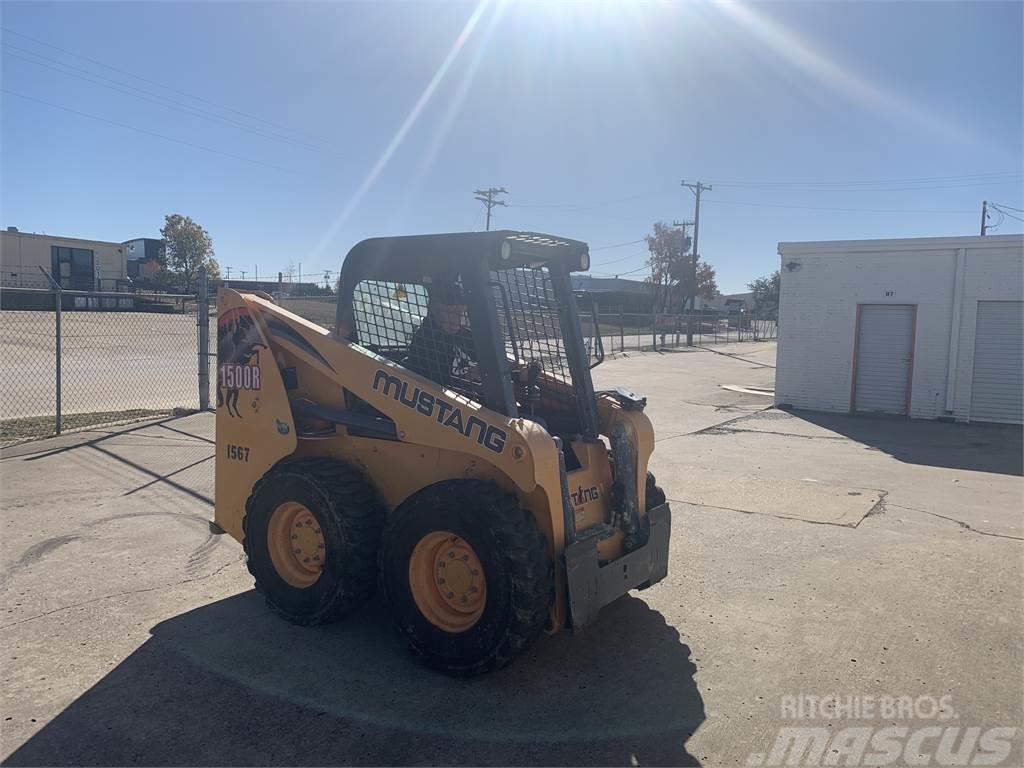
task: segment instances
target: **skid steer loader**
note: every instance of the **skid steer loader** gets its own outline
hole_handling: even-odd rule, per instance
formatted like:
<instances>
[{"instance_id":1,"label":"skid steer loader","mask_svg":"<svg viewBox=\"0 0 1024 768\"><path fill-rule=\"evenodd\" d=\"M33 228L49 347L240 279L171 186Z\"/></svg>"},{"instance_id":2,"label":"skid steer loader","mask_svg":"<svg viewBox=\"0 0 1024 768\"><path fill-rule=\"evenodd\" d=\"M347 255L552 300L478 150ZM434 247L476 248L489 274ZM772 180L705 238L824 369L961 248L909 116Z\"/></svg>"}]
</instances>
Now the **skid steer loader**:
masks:
<instances>
[{"instance_id":1,"label":"skid steer loader","mask_svg":"<svg viewBox=\"0 0 1024 768\"><path fill-rule=\"evenodd\" d=\"M334 332L285 310L266 294L224 288L219 291L215 517L212 526L242 542L257 589L275 612L300 625L334 621L371 598L380 584L398 627L416 655L449 674L474 674L501 667L526 648L543 632L582 628L595 619L600 608L632 589L648 587L667 576L670 510L647 467L655 440L643 398L623 389L594 392L590 369L604 358L599 332L584 340L576 304L588 298L573 293L569 273L590 267L586 243L534 233L501 231L368 239L354 246L341 267Z\"/></svg>"}]
</instances>

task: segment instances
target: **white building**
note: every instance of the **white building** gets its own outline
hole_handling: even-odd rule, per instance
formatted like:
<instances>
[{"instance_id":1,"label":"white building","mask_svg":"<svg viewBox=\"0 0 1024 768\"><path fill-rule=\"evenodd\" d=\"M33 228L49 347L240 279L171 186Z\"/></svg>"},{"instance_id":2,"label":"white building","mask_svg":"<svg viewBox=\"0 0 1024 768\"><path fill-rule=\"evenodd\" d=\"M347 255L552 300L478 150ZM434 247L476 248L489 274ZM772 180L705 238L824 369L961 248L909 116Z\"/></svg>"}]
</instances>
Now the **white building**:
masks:
<instances>
[{"instance_id":1,"label":"white building","mask_svg":"<svg viewBox=\"0 0 1024 768\"><path fill-rule=\"evenodd\" d=\"M781 285L776 391L777 406L836 412L875 412L929 419L1015 423L1024 422L1024 235L793 243L780 243Z\"/></svg>"},{"instance_id":2,"label":"white building","mask_svg":"<svg viewBox=\"0 0 1024 768\"><path fill-rule=\"evenodd\" d=\"M118 242L99 241L24 232L20 232L15 226L0 232L0 283L5 287L47 288L51 285L41 268L59 282L64 289L92 291L115 291L127 278L127 260L124 246Z\"/></svg>"}]
</instances>

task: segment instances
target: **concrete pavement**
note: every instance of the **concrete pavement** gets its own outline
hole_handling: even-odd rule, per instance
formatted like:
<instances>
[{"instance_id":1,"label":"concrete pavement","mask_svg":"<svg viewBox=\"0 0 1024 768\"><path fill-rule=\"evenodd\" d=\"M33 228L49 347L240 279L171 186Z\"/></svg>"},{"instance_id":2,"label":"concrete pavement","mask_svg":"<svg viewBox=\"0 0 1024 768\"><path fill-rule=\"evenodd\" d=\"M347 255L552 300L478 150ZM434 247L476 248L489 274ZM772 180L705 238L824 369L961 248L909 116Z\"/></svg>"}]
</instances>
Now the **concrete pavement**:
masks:
<instances>
[{"instance_id":1,"label":"concrete pavement","mask_svg":"<svg viewBox=\"0 0 1024 768\"><path fill-rule=\"evenodd\" d=\"M581 634L545 638L507 669L483 678L454 681L426 670L408 657L379 604L330 628L300 629L274 618L254 594L237 544L205 528L212 511L212 417L202 415L19 446L2 454L3 526L0 644L4 650L0 759L6 764L678 764L725 765L768 764L781 728L795 724L785 710L786 697L833 694L875 698L947 696L942 727L1020 727L1022 718L1021 430L865 420L769 411L770 398L721 387L772 387L774 347L744 343L724 348L620 357L594 370L598 386L621 384L647 393L658 437L653 467L673 504L672 562L666 582L607 607L598 623ZM1019 729L1004 765L1022 762ZM916 729L939 721L918 716L896 722ZM802 723L838 730L851 723L815 720ZM880 728L891 721L877 717L852 722Z\"/></svg>"}]
</instances>

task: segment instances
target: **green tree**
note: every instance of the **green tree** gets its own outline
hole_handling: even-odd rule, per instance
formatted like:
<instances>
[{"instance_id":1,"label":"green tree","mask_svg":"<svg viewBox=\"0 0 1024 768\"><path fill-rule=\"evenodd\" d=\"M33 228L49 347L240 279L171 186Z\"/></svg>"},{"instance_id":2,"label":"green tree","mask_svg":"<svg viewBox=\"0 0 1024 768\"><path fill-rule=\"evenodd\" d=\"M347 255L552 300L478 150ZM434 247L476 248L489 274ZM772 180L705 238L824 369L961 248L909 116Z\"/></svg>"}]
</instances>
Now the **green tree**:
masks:
<instances>
[{"instance_id":1,"label":"green tree","mask_svg":"<svg viewBox=\"0 0 1024 768\"><path fill-rule=\"evenodd\" d=\"M192 292L195 288L199 267L205 265L209 279L220 278L219 264L214 257L214 250L211 236L204 228L189 217L178 214L170 214L165 217L165 224L161 231L164 242L166 268L185 292Z\"/></svg>"},{"instance_id":2,"label":"green tree","mask_svg":"<svg viewBox=\"0 0 1024 768\"><path fill-rule=\"evenodd\" d=\"M653 226L653 233L645 238L650 253L646 265L652 272L647 279L654 287L656 312L680 312L690 295L691 272L693 265L690 250L692 241L682 228L671 227L663 222L656 222ZM697 295L706 299L713 299L717 292L714 267L706 261L699 261L697 267Z\"/></svg>"},{"instance_id":3,"label":"green tree","mask_svg":"<svg viewBox=\"0 0 1024 768\"><path fill-rule=\"evenodd\" d=\"M763 276L749 283L747 287L752 292L755 312L761 316L766 316L777 312L779 306L781 283L780 271L777 270L769 276Z\"/></svg>"}]
</instances>

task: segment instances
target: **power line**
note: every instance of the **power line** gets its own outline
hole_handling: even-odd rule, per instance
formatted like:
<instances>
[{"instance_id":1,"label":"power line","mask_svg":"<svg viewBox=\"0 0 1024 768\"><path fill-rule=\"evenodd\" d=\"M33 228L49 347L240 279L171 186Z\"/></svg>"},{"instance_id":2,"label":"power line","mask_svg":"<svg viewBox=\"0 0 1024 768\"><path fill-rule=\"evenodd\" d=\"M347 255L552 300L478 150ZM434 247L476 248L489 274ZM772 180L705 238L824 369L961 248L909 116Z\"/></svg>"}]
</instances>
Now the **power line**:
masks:
<instances>
[{"instance_id":1,"label":"power line","mask_svg":"<svg viewBox=\"0 0 1024 768\"><path fill-rule=\"evenodd\" d=\"M40 45L63 53L115 72L187 97L214 107L294 133L298 133L295 129L285 126L255 115L233 108L176 88L163 83L140 76L130 71L119 68L89 57L14 30L8 27L0 25L0 30L12 34Z\"/></svg>"},{"instance_id":2,"label":"power line","mask_svg":"<svg viewBox=\"0 0 1024 768\"><path fill-rule=\"evenodd\" d=\"M634 274L638 272L644 271L648 269L647 264L640 267L629 271L624 272L612 273L590 273L596 276L613 277L619 277L625 275L629 275Z\"/></svg>"},{"instance_id":3,"label":"power line","mask_svg":"<svg viewBox=\"0 0 1024 768\"><path fill-rule=\"evenodd\" d=\"M212 153L294 174L293 170L254 159L208 147L172 137L145 129L111 120L23 94L4 88L2 92L64 111L101 122L155 137L168 141Z\"/></svg>"},{"instance_id":4,"label":"power line","mask_svg":"<svg viewBox=\"0 0 1024 768\"><path fill-rule=\"evenodd\" d=\"M1021 173L1000 172L1002 173L978 174L959 176L929 177L902 179L890 179L825 182L792 182L770 181L726 182L714 182L722 187L773 189L796 191L873 191L862 188L883 185L899 185L906 184L915 185L939 183L943 185L936 188L950 188L949 182L966 182L957 186L973 186L994 183L1012 183L1021 178ZM921 189L929 187L913 186L908 189ZM861 188L859 189L839 189L848 187Z\"/></svg>"},{"instance_id":5,"label":"power line","mask_svg":"<svg viewBox=\"0 0 1024 768\"><path fill-rule=\"evenodd\" d=\"M269 132L188 104L148 91L103 76L7 43L3 43L3 54L67 76L76 78L134 98L205 119L214 121L268 139L295 145L311 151L325 151L322 147L286 136ZM20 51L53 63L72 71L67 71L21 55L13 51Z\"/></svg>"},{"instance_id":6,"label":"power line","mask_svg":"<svg viewBox=\"0 0 1024 768\"><path fill-rule=\"evenodd\" d=\"M1014 207L999 203L990 203L990 205L996 206L1005 209L1007 209L1019 212L1024 213L1024 209Z\"/></svg>"},{"instance_id":7,"label":"power line","mask_svg":"<svg viewBox=\"0 0 1024 768\"><path fill-rule=\"evenodd\" d=\"M1004 209L1008 206L1003 206L998 204L989 202L988 207L992 208L1002 215L1007 216L1013 219L1024 222L1024 218ZM1012 209L1016 211L1020 209Z\"/></svg>"},{"instance_id":8,"label":"power line","mask_svg":"<svg viewBox=\"0 0 1024 768\"><path fill-rule=\"evenodd\" d=\"M768 203L762 203L742 201L716 199L707 202L717 204L793 209L828 211L866 213L975 213L975 209L893 209L887 208L883 209L826 207Z\"/></svg>"},{"instance_id":9,"label":"power line","mask_svg":"<svg viewBox=\"0 0 1024 768\"><path fill-rule=\"evenodd\" d=\"M646 237L642 239L620 243L589 248L589 252L611 249L642 243L646 241Z\"/></svg>"},{"instance_id":10,"label":"power line","mask_svg":"<svg viewBox=\"0 0 1024 768\"><path fill-rule=\"evenodd\" d=\"M614 205L637 200L661 195L663 192L643 192L629 197L607 200L597 201L590 203L574 203L518 203L510 205L510 207L523 208L549 208L583 210L589 210L610 205Z\"/></svg>"},{"instance_id":11,"label":"power line","mask_svg":"<svg viewBox=\"0 0 1024 768\"><path fill-rule=\"evenodd\" d=\"M643 254L637 254L633 253L623 257L603 262L592 266L601 267L635 258L639 256L643 257Z\"/></svg>"}]
</instances>

